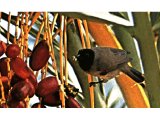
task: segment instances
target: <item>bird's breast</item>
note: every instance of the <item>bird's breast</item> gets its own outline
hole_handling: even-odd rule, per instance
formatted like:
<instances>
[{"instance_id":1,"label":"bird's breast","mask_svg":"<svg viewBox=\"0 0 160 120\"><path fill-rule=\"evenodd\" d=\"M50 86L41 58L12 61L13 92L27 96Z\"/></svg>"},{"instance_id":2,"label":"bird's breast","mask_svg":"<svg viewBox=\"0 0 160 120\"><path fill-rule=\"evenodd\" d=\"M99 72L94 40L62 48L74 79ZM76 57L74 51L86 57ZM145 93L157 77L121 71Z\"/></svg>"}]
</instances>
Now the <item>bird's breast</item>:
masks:
<instances>
[{"instance_id":1,"label":"bird's breast","mask_svg":"<svg viewBox=\"0 0 160 120\"><path fill-rule=\"evenodd\" d=\"M99 77L101 79L108 80L118 76L120 74L120 70L118 69L113 71L112 71L108 73L105 75L100 75L96 77Z\"/></svg>"}]
</instances>

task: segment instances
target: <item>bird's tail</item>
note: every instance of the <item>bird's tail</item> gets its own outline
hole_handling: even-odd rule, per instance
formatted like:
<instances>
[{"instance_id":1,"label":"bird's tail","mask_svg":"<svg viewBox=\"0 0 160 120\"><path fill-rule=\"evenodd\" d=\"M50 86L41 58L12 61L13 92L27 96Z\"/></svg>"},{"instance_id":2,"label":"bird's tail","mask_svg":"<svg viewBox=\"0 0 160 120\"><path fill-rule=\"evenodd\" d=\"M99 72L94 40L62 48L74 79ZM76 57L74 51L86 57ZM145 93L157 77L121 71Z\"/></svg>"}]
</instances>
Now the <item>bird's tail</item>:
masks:
<instances>
[{"instance_id":1,"label":"bird's tail","mask_svg":"<svg viewBox=\"0 0 160 120\"><path fill-rule=\"evenodd\" d=\"M141 85L144 81L144 77L142 73L131 67L127 65L123 70L122 68L122 72L123 72L133 79L135 81L138 83L141 83ZM142 86L143 86L143 85L142 84Z\"/></svg>"}]
</instances>

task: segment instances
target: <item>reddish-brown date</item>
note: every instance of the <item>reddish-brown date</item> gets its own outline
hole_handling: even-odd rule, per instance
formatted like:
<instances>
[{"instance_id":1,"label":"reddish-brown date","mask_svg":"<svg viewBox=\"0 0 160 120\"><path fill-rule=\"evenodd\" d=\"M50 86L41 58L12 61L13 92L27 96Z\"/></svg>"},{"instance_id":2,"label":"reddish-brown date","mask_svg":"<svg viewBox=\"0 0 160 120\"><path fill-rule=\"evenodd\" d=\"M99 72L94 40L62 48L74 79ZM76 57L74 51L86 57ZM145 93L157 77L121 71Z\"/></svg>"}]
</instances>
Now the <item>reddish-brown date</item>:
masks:
<instances>
[{"instance_id":1,"label":"reddish-brown date","mask_svg":"<svg viewBox=\"0 0 160 120\"><path fill-rule=\"evenodd\" d=\"M5 43L2 41L0 41L0 56L2 56L6 51L6 43Z\"/></svg>"},{"instance_id":2,"label":"reddish-brown date","mask_svg":"<svg viewBox=\"0 0 160 120\"><path fill-rule=\"evenodd\" d=\"M8 58L4 57L0 59L0 72L2 76L7 76L8 75L7 64L7 59Z\"/></svg>"},{"instance_id":3,"label":"reddish-brown date","mask_svg":"<svg viewBox=\"0 0 160 120\"><path fill-rule=\"evenodd\" d=\"M7 104L9 108L26 108L27 106L26 102L24 100L20 101L18 101L14 99L13 99L11 96L8 100Z\"/></svg>"},{"instance_id":4,"label":"reddish-brown date","mask_svg":"<svg viewBox=\"0 0 160 120\"><path fill-rule=\"evenodd\" d=\"M6 52L6 56L9 58L16 58L20 53L20 47L16 44L11 44L7 46Z\"/></svg>"},{"instance_id":5,"label":"reddish-brown date","mask_svg":"<svg viewBox=\"0 0 160 120\"><path fill-rule=\"evenodd\" d=\"M49 94L57 92L59 89L58 81L57 81L56 77L47 77L45 78L38 83L38 86L36 90L36 95L39 97L43 97L48 95Z\"/></svg>"},{"instance_id":6,"label":"reddish-brown date","mask_svg":"<svg viewBox=\"0 0 160 120\"><path fill-rule=\"evenodd\" d=\"M26 81L30 89L28 94L30 98L34 96L35 92L35 88L33 84L27 79L24 81Z\"/></svg>"},{"instance_id":7,"label":"reddish-brown date","mask_svg":"<svg viewBox=\"0 0 160 120\"><path fill-rule=\"evenodd\" d=\"M17 58L11 59L10 64L11 68L15 73L16 75L23 79L25 79L29 77L30 75L30 70L27 66L27 64L19 57L15 57Z\"/></svg>"},{"instance_id":8,"label":"reddish-brown date","mask_svg":"<svg viewBox=\"0 0 160 120\"><path fill-rule=\"evenodd\" d=\"M38 103L36 103L32 105L31 108L46 108L46 106L42 104Z\"/></svg>"},{"instance_id":9,"label":"reddish-brown date","mask_svg":"<svg viewBox=\"0 0 160 120\"><path fill-rule=\"evenodd\" d=\"M59 92L57 92L53 94L50 94L42 98L42 102L44 105L51 106L57 106L61 105L60 96L59 97Z\"/></svg>"},{"instance_id":10,"label":"reddish-brown date","mask_svg":"<svg viewBox=\"0 0 160 120\"><path fill-rule=\"evenodd\" d=\"M69 96L68 95L68 99L67 97L65 102L66 106L64 107L69 108L81 108L81 106L73 97Z\"/></svg>"},{"instance_id":11,"label":"reddish-brown date","mask_svg":"<svg viewBox=\"0 0 160 120\"><path fill-rule=\"evenodd\" d=\"M7 103L0 103L0 108L8 108L8 107Z\"/></svg>"},{"instance_id":12,"label":"reddish-brown date","mask_svg":"<svg viewBox=\"0 0 160 120\"><path fill-rule=\"evenodd\" d=\"M32 72L30 72L30 74L28 78L24 79L23 79L19 77L15 74L12 76L11 83L10 81L11 86L15 86L13 85L21 81L26 81L31 83L34 87L34 89L36 89L38 85L37 79L36 78Z\"/></svg>"},{"instance_id":13,"label":"reddish-brown date","mask_svg":"<svg viewBox=\"0 0 160 120\"><path fill-rule=\"evenodd\" d=\"M13 86L13 87L11 91L11 95L14 100L18 101L22 101L23 100L29 95L30 87L31 86L27 85L29 84L24 81L22 81L17 83Z\"/></svg>"},{"instance_id":14,"label":"reddish-brown date","mask_svg":"<svg viewBox=\"0 0 160 120\"><path fill-rule=\"evenodd\" d=\"M41 41L37 44L33 50L31 55L30 57L29 64L32 69L32 70L37 71L44 67L48 61L49 57L49 47L46 40L43 40Z\"/></svg>"},{"instance_id":15,"label":"reddish-brown date","mask_svg":"<svg viewBox=\"0 0 160 120\"><path fill-rule=\"evenodd\" d=\"M35 89L37 88L38 84L37 79L33 72L30 70L29 71L30 74L29 77L26 79L31 82Z\"/></svg>"},{"instance_id":16,"label":"reddish-brown date","mask_svg":"<svg viewBox=\"0 0 160 120\"><path fill-rule=\"evenodd\" d=\"M8 83L9 81L8 77L4 76L1 76L0 79L2 82L2 86L3 84L5 98L7 99L9 90L10 88ZM2 92L0 88L0 98L2 98Z\"/></svg>"}]
</instances>

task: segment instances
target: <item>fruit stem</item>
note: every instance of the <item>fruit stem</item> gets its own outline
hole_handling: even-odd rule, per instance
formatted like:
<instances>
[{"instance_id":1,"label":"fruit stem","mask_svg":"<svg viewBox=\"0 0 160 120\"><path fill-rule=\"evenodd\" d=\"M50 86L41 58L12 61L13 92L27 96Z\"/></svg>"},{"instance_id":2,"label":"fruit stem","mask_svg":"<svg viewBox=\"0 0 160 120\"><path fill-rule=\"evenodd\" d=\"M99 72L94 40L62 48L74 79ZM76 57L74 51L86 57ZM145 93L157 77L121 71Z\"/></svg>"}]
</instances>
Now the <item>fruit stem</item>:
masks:
<instances>
[{"instance_id":1,"label":"fruit stem","mask_svg":"<svg viewBox=\"0 0 160 120\"><path fill-rule=\"evenodd\" d=\"M65 64L65 85L68 85L68 64L67 61L68 63L67 58L67 32L66 34L67 21L65 17L64 24L64 50Z\"/></svg>"},{"instance_id":2,"label":"fruit stem","mask_svg":"<svg viewBox=\"0 0 160 120\"><path fill-rule=\"evenodd\" d=\"M10 58L8 58L6 60L7 64L7 68L8 76L7 74L9 81L8 79L8 84L10 87L10 81L12 77L10 65Z\"/></svg>"},{"instance_id":3,"label":"fruit stem","mask_svg":"<svg viewBox=\"0 0 160 120\"><path fill-rule=\"evenodd\" d=\"M61 84L60 83L59 77L58 76L57 66L56 62L57 64L55 57L54 50L52 42L53 42L53 38L51 32L52 32L50 28L50 27L48 27L49 28L48 31L49 36L48 34L49 38L49 49L50 53L49 51L52 61L52 66L55 71L56 77L57 79L60 86L60 90L59 95L60 93L60 99L62 102L62 108L66 107L65 106L65 97L64 90L64 83L62 81L63 79L62 80L61 77L62 79L64 77L61 75L60 76L61 78L60 78L61 80L61 83L63 83L63 84ZM62 34L61 29L57 31L59 32L57 33L61 32L60 36ZM57 22L56 21L57 17L56 18L55 16L53 21ZM60 48L60 52L63 52L62 51L61 46ZM61 42L64 42L62 40L62 36L61 38ZM56 33L53 35L54 37L57 32L56 30ZM60 55L60 56L64 54L61 53ZM52 29L54 30L54 25ZM61 72L60 72L60 74L63 74ZM49 22L48 25L49 26ZM55 23L54 24L55 26ZM61 59L60 60L61 62ZM62 62L63 64L63 61ZM63 68L62 69L63 71Z\"/></svg>"},{"instance_id":4,"label":"fruit stem","mask_svg":"<svg viewBox=\"0 0 160 120\"><path fill-rule=\"evenodd\" d=\"M48 29L49 37L49 44L48 42L49 46L49 53L51 57L52 62L52 66L55 71L56 76L57 80L59 80L58 75L57 67L57 63L55 57L54 50L52 42L52 36L50 30L51 29Z\"/></svg>"},{"instance_id":5,"label":"fruit stem","mask_svg":"<svg viewBox=\"0 0 160 120\"><path fill-rule=\"evenodd\" d=\"M20 14L18 12L18 17L17 15L16 20L15 30L15 34L14 38L13 43L16 43L18 35L18 31L19 21Z\"/></svg>"},{"instance_id":6,"label":"fruit stem","mask_svg":"<svg viewBox=\"0 0 160 120\"><path fill-rule=\"evenodd\" d=\"M90 40L89 39L89 35L87 22L86 20L83 20L84 27L86 35L86 42L87 48L91 48Z\"/></svg>"},{"instance_id":7,"label":"fruit stem","mask_svg":"<svg viewBox=\"0 0 160 120\"><path fill-rule=\"evenodd\" d=\"M86 44L87 48L91 48L90 40L89 39L89 35L88 28L86 20L83 20L84 28L85 28L86 38ZM90 86L92 87L89 87L90 97L91 108L94 108L94 86ZM89 73L88 76L88 83L93 82L93 78Z\"/></svg>"},{"instance_id":8,"label":"fruit stem","mask_svg":"<svg viewBox=\"0 0 160 120\"><path fill-rule=\"evenodd\" d=\"M34 45L34 47L37 45L41 32L44 26L44 22L43 20L41 24L38 32L36 38Z\"/></svg>"},{"instance_id":9,"label":"fruit stem","mask_svg":"<svg viewBox=\"0 0 160 120\"><path fill-rule=\"evenodd\" d=\"M62 102L62 108L65 108L65 101L64 86L63 71L63 37L64 23L63 25L64 21L64 16L61 15L60 18L60 24L61 22L60 27L61 29L60 34L60 44L59 42L60 50L59 54L60 58L60 78L61 82L60 89L60 98Z\"/></svg>"},{"instance_id":10,"label":"fruit stem","mask_svg":"<svg viewBox=\"0 0 160 120\"><path fill-rule=\"evenodd\" d=\"M29 18L27 19L31 19L34 13L35 12L29 12Z\"/></svg>"},{"instance_id":11,"label":"fruit stem","mask_svg":"<svg viewBox=\"0 0 160 120\"><path fill-rule=\"evenodd\" d=\"M58 28L52 37L52 40L54 40L56 36L60 33L61 30L59 29Z\"/></svg>"},{"instance_id":12,"label":"fruit stem","mask_svg":"<svg viewBox=\"0 0 160 120\"><path fill-rule=\"evenodd\" d=\"M85 48L86 48L83 34L82 27L82 23L81 25L82 21L79 19L77 19L79 30L82 43L82 47Z\"/></svg>"},{"instance_id":13,"label":"fruit stem","mask_svg":"<svg viewBox=\"0 0 160 120\"><path fill-rule=\"evenodd\" d=\"M11 16L11 12L9 12L8 18L8 22L7 35L7 44L9 44L10 32L10 24Z\"/></svg>"},{"instance_id":14,"label":"fruit stem","mask_svg":"<svg viewBox=\"0 0 160 120\"><path fill-rule=\"evenodd\" d=\"M41 108L42 98L42 97L39 98L40 102L41 103L39 103L37 108Z\"/></svg>"},{"instance_id":15,"label":"fruit stem","mask_svg":"<svg viewBox=\"0 0 160 120\"><path fill-rule=\"evenodd\" d=\"M45 70L44 66L41 70L41 79L44 79L45 77Z\"/></svg>"},{"instance_id":16,"label":"fruit stem","mask_svg":"<svg viewBox=\"0 0 160 120\"><path fill-rule=\"evenodd\" d=\"M21 32L20 36L21 42L21 46L20 59L21 57L24 61L24 33L23 29L24 19L24 13L22 13L21 20Z\"/></svg>"},{"instance_id":17,"label":"fruit stem","mask_svg":"<svg viewBox=\"0 0 160 120\"><path fill-rule=\"evenodd\" d=\"M30 31L32 27L39 17L41 13L42 12L36 12L32 19L32 21L28 28L28 33ZM31 13L28 19L30 19L31 18L33 14L31 16ZM42 20L42 22L43 22L43 21Z\"/></svg>"},{"instance_id":18,"label":"fruit stem","mask_svg":"<svg viewBox=\"0 0 160 120\"><path fill-rule=\"evenodd\" d=\"M51 33L53 34L54 29L56 22L56 21L58 17L58 13L55 13L54 16L53 21L51 25Z\"/></svg>"},{"instance_id":19,"label":"fruit stem","mask_svg":"<svg viewBox=\"0 0 160 120\"><path fill-rule=\"evenodd\" d=\"M26 108L29 108L29 103L30 99L28 95L25 100L26 104Z\"/></svg>"},{"instance_id":20,"label":"fruit stem","mask_svg":"<svg viewBox=\"0 0 160 120\"><path fill-rule=\"evenodd\" d=\"M1 102L5 102L6 101L4 92L4 88L1 78L1 72L0 74L0 83L1 95Z\"/></svg>"},{"instance_id":21,"label":"fruit stem","mask_svg":"<svg viewBox=\"0 0 160 120\"><path fill-rule=\"evenodd\" d=\"M28 49L28 18L29 16L27 11L25 14L25 19L24 32L24 46L25 44L24 50L24 54L26 58L26 63L27 63Z\"/></svg>"},{"instance_id":22,"label":"fruit stem","mask_svg":"<svg viewBox=\"0 0 160 120\"><path fill-rule=\"evenodd\" d=\"M46 12L44 12L44 19L43 17L44 21L44 32L43 39L46 40L47 38L47 33L48 23L47 25L48 21L48 13Z\"/></svg>"}]
</instances>

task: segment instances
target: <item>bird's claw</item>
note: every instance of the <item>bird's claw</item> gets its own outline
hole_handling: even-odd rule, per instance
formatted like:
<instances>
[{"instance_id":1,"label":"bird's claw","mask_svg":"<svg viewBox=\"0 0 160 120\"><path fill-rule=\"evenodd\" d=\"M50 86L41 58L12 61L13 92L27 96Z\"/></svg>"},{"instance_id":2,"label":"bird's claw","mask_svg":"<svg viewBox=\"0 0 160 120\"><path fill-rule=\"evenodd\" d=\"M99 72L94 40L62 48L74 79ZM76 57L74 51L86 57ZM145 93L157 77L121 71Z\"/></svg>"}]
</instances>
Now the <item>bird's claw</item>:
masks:
<instances>
[{"instance_id":1,"label":"bird's claw","mask_svg":"<svg viewBox=\"0 0 160 120\"><path fill-rule=\"evenodd\" d=\"M91 82L89 83L89 87L90 87L94 86L94 88L97 83L98 82L96 82Z\"/></svg>"}]
</instances>

